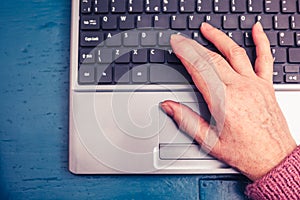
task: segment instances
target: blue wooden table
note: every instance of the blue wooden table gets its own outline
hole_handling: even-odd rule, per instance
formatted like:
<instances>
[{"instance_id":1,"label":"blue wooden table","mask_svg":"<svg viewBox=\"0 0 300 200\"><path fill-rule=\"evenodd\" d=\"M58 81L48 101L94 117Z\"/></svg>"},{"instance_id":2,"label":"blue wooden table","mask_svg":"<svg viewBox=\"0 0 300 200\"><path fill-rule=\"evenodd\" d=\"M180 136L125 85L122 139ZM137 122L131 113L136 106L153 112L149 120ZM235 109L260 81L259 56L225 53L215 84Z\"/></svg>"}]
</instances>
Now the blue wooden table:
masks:
<instances>
[{"instance_id":1,"label":"blue wooden table","mask_svg":"<svg viewBox=\"0 0 300 200\"><path fill-rule=\"evenodd\" d=\"M168 175L152 176L148 175L94 176L79 176L71 174L68 170L68 103L69 63L70 1L56 0L17 0L15 1L1 1L0 12L0 56L1 60L0 69L0 199L150 199L244 199L243 192L247 179L239 175Z\"/></svg>"}]
</instances>

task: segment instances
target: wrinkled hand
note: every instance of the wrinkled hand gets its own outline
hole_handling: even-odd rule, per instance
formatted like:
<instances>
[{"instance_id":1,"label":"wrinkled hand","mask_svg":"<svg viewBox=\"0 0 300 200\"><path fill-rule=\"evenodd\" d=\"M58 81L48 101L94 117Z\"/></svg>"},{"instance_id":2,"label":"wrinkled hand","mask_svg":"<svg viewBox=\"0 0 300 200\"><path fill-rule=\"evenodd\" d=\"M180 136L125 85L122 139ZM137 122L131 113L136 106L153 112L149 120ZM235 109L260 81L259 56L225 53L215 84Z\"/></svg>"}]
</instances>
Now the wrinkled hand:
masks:
<instances>
[{"instance_id":1,"label":"wrinkled hand","mask_svg":"<svg viewBox=\"0 0 300 200\"><path fill-rule=\"evenodd\" d=\"M179 125L180 129L193 136L198 143L207 150L210 154L236 168L251 179L256 180L262 177L278 164L296 148L296 144L291 135L285 119L276 100L272 82L273 62L273 58L270 49L270 45L260 23L256 23L253 27L252 33L257 55L254 72L249 59L244 49L239 46L224 33L204 22L201 27L201 32L224 56L226 60L220 55L209 50L190 39L177 35L172 35L171 40L171 44L174 51L189 72L196 86L202 94L212 115L216 121L216 126L211 125L189 108L181 104L171 101L166 101L161 104L162 109Z\"/></svg>"}]
</instances>

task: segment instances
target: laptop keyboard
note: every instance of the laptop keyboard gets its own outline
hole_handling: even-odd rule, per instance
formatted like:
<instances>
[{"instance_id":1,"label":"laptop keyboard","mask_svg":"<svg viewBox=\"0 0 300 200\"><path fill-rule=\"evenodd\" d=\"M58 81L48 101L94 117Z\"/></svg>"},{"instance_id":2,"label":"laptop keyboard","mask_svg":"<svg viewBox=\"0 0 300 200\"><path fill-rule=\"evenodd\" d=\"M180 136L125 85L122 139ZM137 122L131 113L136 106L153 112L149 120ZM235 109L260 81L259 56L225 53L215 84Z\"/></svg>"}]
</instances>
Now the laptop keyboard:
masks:
<instances>
[{"instance_id":1,"label":"laptop keyboard","mask_svg":"<svg viewBox=\"0 0 300 200\"><path fill-rule=\"evenodd\" d=\"M256 55L251 33L251 29L254 23L259 20L262 24L269 39L274 60L273 82L277 84L300 84L300 0L80 0L79 54L78 81L81 85L138 84L183 84L192 83L190 76L172 51L169 42L171 34L182 34L195 40L213 51L218 52L213 45L206 40L200 33L199 28L202 22L207 22L223 31L237 43L245 49L252 63L254 63Z\"/></svg>"}]
</instances>

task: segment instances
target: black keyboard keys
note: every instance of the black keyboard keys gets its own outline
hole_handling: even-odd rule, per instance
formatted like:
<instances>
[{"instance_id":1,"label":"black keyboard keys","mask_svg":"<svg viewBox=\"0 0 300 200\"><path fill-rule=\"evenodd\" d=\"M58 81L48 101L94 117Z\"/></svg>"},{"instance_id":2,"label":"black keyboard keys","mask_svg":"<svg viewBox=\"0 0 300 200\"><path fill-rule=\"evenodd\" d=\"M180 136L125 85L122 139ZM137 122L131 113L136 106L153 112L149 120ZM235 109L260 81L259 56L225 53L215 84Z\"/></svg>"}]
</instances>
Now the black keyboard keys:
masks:
<instances>
[{"instance_id":1,"label":"black keyboard keys","mask_svg":"<svg viewBox=\"0 0 300 200\"><path fill-rule=\"evenodd\" d=\"M145 3L146 1L145 5L146 3L145 8L147 9L145 9L147 13L158 13L160 12L160 8L161 0L146 0Z\"/></svg>"},{"instance_id":2,"label":"black keyboard keys","mask_svg":"<svg viewBox=\"0 0 300 200\"><path fill-rule=\"evenodd\" d=\"M111 5L110 9L112 13L125 13L126 11L126 0L111 0Z\"/></svg>"},{"instance_id":3,"label":"black keyboard keys","mask_svg":"<svg viewBox=\"0 0 300 200\"><path fill-rule=\"evenodd\" d=\"M164 0L163 2L163 6L162 8L163 12L168 13L176 13L177 11L178 4L177 0Z\"/></svg>"},{"instance_id":4,"label":"black keyboard keys","mask_svg":"<svg viewBox=\"0 0 300 200\"><path fill-rule=\"evenodd\" d=\"M293 46L294 44L294 34L293 32L285 31L284 32L280 32L278 33L279 37L279 45L282 46Z\"/></svg>"},{"instance_id":5,"label":"black keyboard keys","mask_svg":"<svg viewBox=\"0 0 300 200\"><path fill-rule=\"evenodd\" d=\"M171 28L174 29L186 29L187 25L187 17L184 15L172 15L171 18Z\"/></svg>"},{"instance_id":6,"label":"black keyboard keys","mask_svg":"<svg viewBox=\"0 0 300 200\"><path fill-rule=\"evenodd\" d=\"M296 1L298 0L282 0L281 3L281 8L283 13L295 13L296 11L296 6L297 2Z\"/></svg>"},{"instance_id":7,"label":"black keyboard keys","mask_svg":"<svg viewBox=\"0 0 300 200\"><path fill-rule=\"evenodd\" d=\"M82 16L80 20L81 22L81 26L80 26L82 30L96 30L100 29L100 26L99 17L95 16Z\"/></svg>"},{"instance_id":8,"label":"black keyboard keys","mask_svg":"<svg viewBox=\"0 0 300 200\"><path fill-rule=\"evenodd\" d=\"M235 13L235 12L238 13L244 13L246 10L246 1L248 0L231 0L231 11Z\"/></svg>"},{"instance_id":9,"label":"black keyboard keys","mask_svg":"<svg viewBox=\"0 0 300 200\"><path fill-rule=\"evenodd\" d=\"M95 13L108 13L109 9L109 0L95 0L94 5L94 9Z\"/></svg>"},{"instance_id":10,"label":"black keyboard keys","mask_svg":"<svg viewBox=\"0 0 300 200\"><path fill-rule=\"evenodd\" d=\"M153 63L164 63L165 61L165 51L160 49L150 49L150 62Z\"/></svg>"},{"instance_id":11,"label":"black keyboard keys","mask_svg":"<svg viewBox=\"0 0 300 200\"><path fill-rule=\"evenodd\" d=\"M143 11L143 1L141 0L129 0L128 5L128 12L131 13L142 13Z\"/></svg>"},{"instance_id":12,"label":"black keyboard keys","mask_svg":"<svg viewBox=\"0 0 300 200\"><path fill-rule=\"evenodd\" d=\"M193 13L195 10L195 1L193 0L180 0L179 4L179 8L180 12L185 13Z\"/></svg>"},{"instance_id":13,"label":"black keyboard keys","mask_svg":"<svg viewBox=\"0 0 300 200\"><path fill-rule=\"evenodd\" d=\"M100 44L100 45L104 45L102 44L103 40L103 33L99 32L88 32L82 31L80 34L80 45L83 46L90 47L94 47Z\"/></svg>"},{"instance_id":14,"label":"black keyboard keys","mask_svg":"<svg viewBox=\"0 0 300 200\"><path fill-rule=\"evenodd\" d=\"M280 1L278 0L265 0L265 12L268 13L276 13L280 11Z\"/></svg>"},{"instance_id":15,"label":"black keyboard keys","mask_svg":"<svg viewBox=\"0 0 300 200\"><path fill-rule=\"evenodd\" d=\"M91 0L81 0L81 13L85 14L90 13L91 13L92 9L92 4Z\"/></svg>"},{"instance_id":16,"label":"black keyboard keys","mask_svg":"<svg viewBox=\"0 0 300 200\"><path fill-rule=\"evenodd\" d=\"M148 50L146 49L134 49L132 52L132 62L135 63L147 63L148 59Z\"/></svg>"},{"instance_id":17,"label":"black keyboard keys","mask_svg":"<svg viewBox=\"0 0 300 200\"><path fill-rule=\"evenodd\" d=\"M292 63L300 63L300 48L289 48L288 52L289 56L289 61Z\"/></svg>"},{"instance_id":18,"label":"black keyboard keys","mask_svg":"<svg viewBox=\"0 0 300 200\"><path fill-rule=\"evenodd\" d=\"M265 0L248 0L248 11L251 13L261 13L263 10L263 1Z\"/></svg>"},{"instance_id":19,"label":"black keyboard keys","mask_svg":"<svg viewBox=\"0 0 300 200\"><path fill-rule=\"evenodd\" d=\"M79 69L78 79L79 83L84 84L93 84L95 81L95 70L93 65L81 65Z\"/></svg>"},{"instance_id":20,"label":"black keyboard keys","mask_svg":"<svg viewBox=\"0 0 300 200\"><path fill-rule=\"evenodd\" d=\"M279 64L275 64L273 68L273 82L275 83L279 83L283 82L283 66Z\"/></svg>"},{"instance_id":21,"label":"black keyboard keys","mask_svg":"<svg viewBox=\"0 0 300 200\"><path fill-rule=\"evenodd\" d=\"M113 15L108 15L110 16L103 16L102 19L102 29L105 30L113 30L117 29L117 16Z\"/></svg>"}]
</instances>

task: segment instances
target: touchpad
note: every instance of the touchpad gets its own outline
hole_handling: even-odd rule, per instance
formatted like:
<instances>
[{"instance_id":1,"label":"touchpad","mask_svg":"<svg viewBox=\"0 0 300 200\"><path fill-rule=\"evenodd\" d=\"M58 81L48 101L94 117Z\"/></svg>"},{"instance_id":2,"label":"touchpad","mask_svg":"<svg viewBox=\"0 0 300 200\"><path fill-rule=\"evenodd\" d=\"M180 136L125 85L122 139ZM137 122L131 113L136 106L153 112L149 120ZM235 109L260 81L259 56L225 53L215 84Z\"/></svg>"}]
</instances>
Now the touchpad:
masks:
<instances>
[{"instance_id":1,"label":"touchpad","mask_svg":"<svg viewBox=\"0 0 300 200\"><path fill-rule=\"evenodd\" d=\"M195 143L192 137L180 130L179 129L176 123L170 117L166 117L166 114L162 111L160 112L159 113L159 119L160 117L159 124L159 131L160 129L159 136L159 142L162 143L167 144L171 143L180 144L188 144ZM205 120L210 121L211 116L207 106L206 103L185 102L181 102L181 104L183 104L189 107L194 111L196 112L205 119Z\"/></svg>"}]
</instances>

